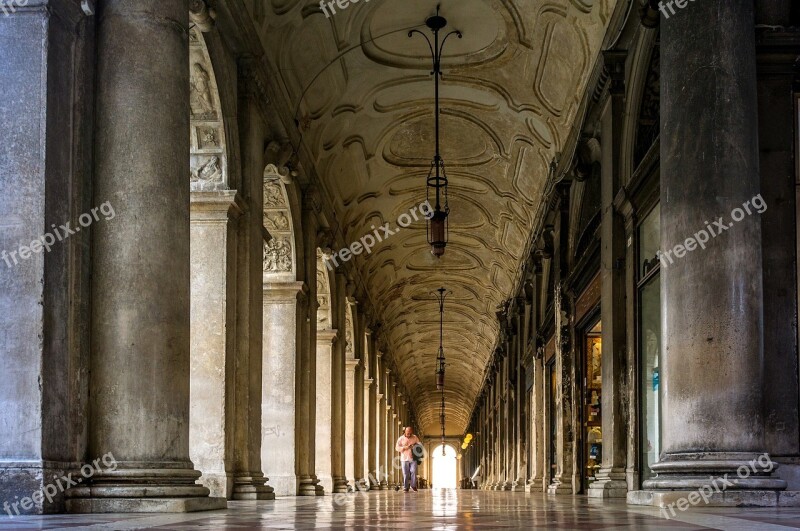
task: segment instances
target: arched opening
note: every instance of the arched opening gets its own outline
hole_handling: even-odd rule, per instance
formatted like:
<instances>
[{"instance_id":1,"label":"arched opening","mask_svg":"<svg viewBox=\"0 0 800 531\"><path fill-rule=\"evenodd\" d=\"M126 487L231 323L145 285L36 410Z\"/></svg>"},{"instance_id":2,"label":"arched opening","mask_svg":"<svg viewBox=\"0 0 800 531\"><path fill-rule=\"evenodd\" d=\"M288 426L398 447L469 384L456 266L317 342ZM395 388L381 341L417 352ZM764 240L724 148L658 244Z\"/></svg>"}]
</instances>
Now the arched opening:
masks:
<instances>
[{"instance_id":1,"label":"arched opening","mask_svg":"<svg viewBox=\"0 0 800 531\"><path fill-rule=\"evenodd\" d=\"M238 308L231 301L231 287L236 285L237 267L235 246L237 221L242 212L242 205L228 185L227 150L222 108L214 70L203 34L195 26L190 32L189 60L190 78L190 144L190 174L186 176L191 191L190 228L190 458L202 475L200 482L210 490L212 496L230 498L234 495L231 467L234 457L230 434L235 428L235 420L226 404L227 396L233 392L235 347L236 339L232 332Z\"/></svg>"},{"instance_id":2,"label":"arched opening","mask_svg":"<svg viewBox=\"0 0 800 531\"><path fill-rule=\"evenodd\" d=\"M452 446L439 444L432 453L432 489L455 489L457 485L457 455Z\"/></svg>"},{"instance_id":3,"label":"arched opening","mask_svg":"<svg viewBox=\"0 0 800 531\"><path fill-rule=\"evenodd\" d=\"M303 294L303 283L298 280L298 265L302 260L302 243L297 240L297 196L290 171L282 164L278 155L282 148L276 143L270 143L266 150L266 164L263 174L263 205L264 225L271 238L264 243L263 260L263 341L261 451L262 467L277 495L284 496L297 494L298 484L295 462L296 448L296 394L298 343L298 323L306 320L297 298Z\"/></svg>"}]
</instances>

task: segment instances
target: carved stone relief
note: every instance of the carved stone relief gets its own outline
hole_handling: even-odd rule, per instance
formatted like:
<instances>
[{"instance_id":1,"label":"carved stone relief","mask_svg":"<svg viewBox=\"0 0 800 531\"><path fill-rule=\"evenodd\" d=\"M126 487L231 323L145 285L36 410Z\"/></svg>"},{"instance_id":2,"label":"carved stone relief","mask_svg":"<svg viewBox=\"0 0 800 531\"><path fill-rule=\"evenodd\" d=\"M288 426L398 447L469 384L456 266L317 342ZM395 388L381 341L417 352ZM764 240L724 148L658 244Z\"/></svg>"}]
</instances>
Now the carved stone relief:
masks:
<instances>
[{"instance_id":1,"label":"carved stone relief","mask_svg":"<svg viewBox=\"0 0 800 531\"><path fill-rule=\"evenodd\" d=\"M288 208L288 200L284 187L276 175L267 175L264 180L263 196L264 202L264 225L273 239L265 245L264 268L264 273L289 273L293 271L294 257L293 246L294 238L290 212Z\"/></svg>"},{"instance_id":2,"label":"carved stone relief","mask_svg":"<svg viewBox=\"0 0 800 531\"><path fill-rule=\"evenodd\" d=\"M203 37L198 28L194 27L190 30L190 88L190 182L192 191L203 191L227 189L227 172L224 128L222 123L219 99L213 70Z\"/></svg>"}]
</instances>

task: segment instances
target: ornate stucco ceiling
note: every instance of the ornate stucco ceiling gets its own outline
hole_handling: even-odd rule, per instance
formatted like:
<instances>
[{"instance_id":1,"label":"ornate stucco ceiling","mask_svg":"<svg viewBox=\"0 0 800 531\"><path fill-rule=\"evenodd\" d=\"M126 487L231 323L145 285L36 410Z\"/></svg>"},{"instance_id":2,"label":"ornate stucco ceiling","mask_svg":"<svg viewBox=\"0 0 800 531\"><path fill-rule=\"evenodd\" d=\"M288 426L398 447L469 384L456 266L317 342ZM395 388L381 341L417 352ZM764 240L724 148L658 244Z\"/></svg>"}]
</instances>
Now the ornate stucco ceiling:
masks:
<instances>
[{"instance_id":1,"label":"ornate stucco ceiling","mask_svg":"<svg viewBox=\"0 0 800 531\"><path fill-rule=\"evenodd\" d=\"M416 222L376 246L372 253L355 259L377 311L404 384L409 390L425 433L438 433L440 395L435 392L435 358L438 345L438 306L431 292L443 285L453 292L446 305L445 346L447 361L447 432L460 434L465 428L489 357L497 339L496 309L510 296L552 158L559 151L575 119L588 74L596 58L616 0L441 0L441 14L449 20L448 29L461 29L464 39L449 39L443 59L442 110L442 150L450 180L450 241L445 256L437 261L428 250L424 223ZM425 199L425 179L433 152L433 85L428 45L419 36L408 38L407 31L435 13L436 0L362 0L326 19L317 3L299 0L257 0L268 5L260 30L262 41L288 100L297 106L296 117L305 125L303 140L332 202L346 242L355 241L387 221L391 223Z\"/></svg>"}]
</instances>

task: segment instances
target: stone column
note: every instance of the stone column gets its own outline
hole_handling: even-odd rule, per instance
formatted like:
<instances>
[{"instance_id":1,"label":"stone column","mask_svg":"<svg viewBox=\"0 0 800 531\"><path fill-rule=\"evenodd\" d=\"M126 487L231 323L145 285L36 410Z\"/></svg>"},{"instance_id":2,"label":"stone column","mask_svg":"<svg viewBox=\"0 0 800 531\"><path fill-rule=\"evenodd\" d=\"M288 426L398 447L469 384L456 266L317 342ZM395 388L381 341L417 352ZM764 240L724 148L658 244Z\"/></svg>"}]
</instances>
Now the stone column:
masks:
<instances>
[{"instance_id":1,"label":"stone column","mask_svg":"<svg viewBox=\"0 0 800 531\"><path fill-rule=\"evenodd\" d=\"M541 357L537 356L533 361L533 386L530 397L531 403L531 415L529 421L532 448L531 453L532 462L531 475L526 490L530 492L542 492L546 488L548 475L547 452L545 432L546 407L545 405L546 373Z\"/></svg>"},{"instance_id":2,"label":"stone column","mask_svg":"<svg viewBox=\"0 0 800 531\"><path fill-rule=\"evenodd\" d=\"M369 329L366 334L366 344L368 349L369 371L370 376L365 383L368 383L368 389L365 389L365 400L367 400L365 426L369 429L365 429L366 443L365 449L367 456L365 463L367 467L366 476L370 481L370 488L379 488L373 479L375 477L377 469L378 435L379 431L377 426L378 404L377 354L375 343L374 333Z\"/></svg>"},{"instance_id":3,"label":"stone column","mask_svg":"<svg viewBox=\"0 0 800 531\"><path fill-rule=\"evenodd\" d=\"M263 343L264 353L262 399L262 466L265 474L269 476L276 495L281 496L296 495L299 487L296 455L297 449L297 392L299 336L306 319L307 291L304 282L266 282L264 286L264 318Z\"/></svg>"},{"instance_id":4,"label":"stone column","mask_svg":"<svg viewBox=\"0 0 800 531\"><path fill-rule=\"evenodd\" d=\"M345 389L345 433L344 437L345 457L345 475L347 482L354 485L356 480L358 479L356 469L355 457L357 442L359 440L356 428L356 421L358 413L356 410L356 376L359 371L360 362L356 359L346 359L346 366ZM358 384L358 390L361 391L361 384Z\"/></svg>"},{"instance_id":5,"label":"stone column","mask_svg":"<svg viewBox=\"0 0 800 531\"><path fill-rule=\"evenodd\" d=\"M524 436L526 431L522 423L526 421L523 417L525 402L527 398L527 373L522 363L524 347L527 343L523 322L526 311L524 298L515 298L514 326L516 333L514 337L514 369L515 377L513 382L515 401L514 416L513 420L514 424L515 438L514 472L512 490L517 491L524 491L527 481L527 460L524 455L529 443Z\"/></svg>"},{"instance_id":6,"label":"stone column","mask_svg":"<svg viewBox=\"0 0 800 531\"><path fill-rule=\"evenodd\" d=\"M686 240L705 227L707 221L722 217L728 229L693 252L676 251L672 257L661 256L663 370L662 375L662 453L659 462L651 466L658 476L643 483L648 492L629 493L629 501L659 504L686 492L654 492L650 489L695 490L724 475L734 484L723 493L713 493L710 503L776 505L786 482L771 477L763 467L772 468L767 459L757 460L764 451L763 391L765 384L763 370L761 220L757 212L747 216L742 205L759 193L759 160L753 4L749 2L694 3L692 17L675 17L662 25L661 56L661 249L673 250L677 244L692 247ZM736 473L739 466L757 468L745 480Z\"/></svg>"},{"instance_id":7,"label":"stone column","mask_svg":"<svg viewBox=\"0 0 800 531\"><path fill-rule=\"evenodd\" d=\"M261 414L263 358L263 275L264 253L264 214L263 209L265 157L263 147L267 126L259 109L259 79L250 64L244 61L238 65L238 123L240 134L241 185L239 192L246 202L247 207L239 223L238 237L237 272L235 287L236 327L236 360L233 366L233 402L234 430L232 435L234 476L233 499L274 499L273 489L265 485L261 462Z\"/></svg>"},{"instance_id":8,"label":"stone column","mask_svg":"<svg viewBox=\"0 0 800 531\"><path fill-rule=\"evenodd\" d=\"M365 467L364 463L366 443L365 432L365 395L369 392L365 386L366 370L366 355L364 341L364 325L363 314L357 310L357 301L351 301L353 321L355 358L358 362L355 369L353 389L354 397L354 426L353 459L353 479L357 481L367 477L364 473Z\"/></svg>"},{"instance_id":9,"label":"stone column","mask_svg":"<svg viewBox=\"0 0 800 531\"><path fill-rule=\"evenodd\" d=\"M374 413L373 408L374 400L370 399L374 384L372 378L365 378L363 382L363 395L364 399L363 418L363 423L364 427L363 434L363 469L362 467L363 478L368 479L373 470L371 456L375 454L371 450L374 438L370 434L374 427ZM366 366L363 372L367 372Z\"/></svg>"},{"instance_id":10,"label":"stone column","mask_svg":"<svg viewBox=\"0 0 800 531\"><path fill-rule=\"evenodd\" d=\"M332 413L333 409L332 382L332 362L333 352L337 338L337 329L317 330L316 349L316 423L315 466L320 485L328 492L333 492L332 459Z\"/></svg>"},{"instance_id":11,"label":"stone column","mask_svg":"<svg viewBox=\"0 0 800 531\"><path fill-rule=\"evenodd\" d=\"M210 491L196 482L200 475L189 459L190 315L190 255L189 144L188 0L164 3L156 0L135 2L101 1L98 7L97 36L96 131L94 196L115 206L124 223L99 223L93 226L93 292L89 456L114 455L117 468L96 474L86 486L70 489L67 507L72 512L165 512L225 508L225 499L207 497Z\"/></svg>"},{"instance_id":12,"label":"stone column","mask_svg":"<svg viewBox=\"0 0 800 531\"><path fill-rule=\"evenodd\" d=\"M503 363L503 378L502 382L503 388L503 435L501 441L503 456L503 475L501 487L502 491L511 489L511 482L513 475L513 447L515 436L513 432L513 389L509 386L511 371L512 357L510 336L506 338L505 347L505 357Z\"/></svg>"},{"instance_id":13,"label":"stone column","mask_svg":"<svg viewBox=\"0 0 800 531\"><path fill-rule=\"evenodd\" d=\"M800 456L800 417L798 400L787 400L786 396L799 396L797 369L797 311L799 266L797 245L787 245L786 241L797 241L798 213L798 176L796 170L796 87L797 80L796 51L800 45L798 32L791 27L792 1L757 4L756 24L763 26L757 32L759 148L760 152L761 195L769 207L762 215L762 251L763 271L770 271L764 275L764 374L769 376L770 385L764 387L765 445L771 456ZM789 482L789 490L797 490L800 479L800 460L782 458L778 474ZM795 179L785 178L795 174Z\"/></svg>"},{"instance_id":14,"label":"stone column","mask_svg":"<svg viewBox=\"0 0 800 531\"><path fill-rule=\"evenodd\" d=\"M21 508L19 500L30 496L58 477L81 465L83 459L91 460L102 455L87 455L85 429L87 401L86 382L90 344L88 321L90 315L91 229L84 229L46 248L33 240L56 238L51 223L67 223L77 232L78 218L110 200L117 219L96 209L97 224L127 224L114 197L91 197L92 147L93 90L91 83L95 69L94 18L83 15L78 2L26 2L5 2L0 20L0 113L4 140L0 146L0 250L0 283L3 299L0 321L0 370L4 376L0 389L0 499L9 503L11 514L37 514L63 511L63 496L57 495L50 503L45 497ZM181 71L170 75L180 81Z\"/></svg>"},{"instance_id":15,"label":"stone column","mask_svg":"<svg viewBox=\"0 0 800 531\"><path fill-rule=\"evenodd\" d=\"M324 491L316 475L316 392L317 340L317 282L316 278L317 264L317 234L318 226L317 215L321 210L313 187L305 189L303 204L302 224L304 255L304 271L308 293L305 318L301 320L301 326L299 332L300 347L298 363L296 427L298 495L308 496L323 495Z\"/></svg>"},{"instance_id":16,"label":"stone column","mask_svg":"<svg viewBox=\"0 0 800 531\"><path fill-rule=\"evenodd\" d=\"M378 459L379 459L378 467L382 475L378 478L383 489L388 489L388 465L387 458L388 454L389 424L389 388L388 381L389 369L385 369L385 364L381 364L383 368L381 378L382 397L380 403L380 419L379 423L380 427L380 443Z\"/></svg>"},{"instance_id":17,"label":"stone column","mask_svg":"<svg viewBox=\"0 0 800 531\"><path fill-rule=\"evenodd\" d=\"M225 402L234 387L235 341L235 306L225 304L234 297L233 290L236 272L236 242L234 226L236 219L241 215L243 206L234 189L216 192L195 192L191 194L190 254L191 258L190 411L190 457L202 474L201 481L210 491L212 496L228 498L233 496L233 443L229 436L234 430L234 420Z\"/></svg>"},{"instance_id":18,"label":"stone column","mask_svg":"<svg viewBox=\"0 0 800 531\"><path fill-rule=\"evenodd\" d=\"M556 396L557 406L555 410L557 429L556 437L557 463L556 474L547 490L548 494L573 494L573 485L575 481L575 472L573 467L575 447L574 436L569 436L575 432L574 417L574 404L575 390L574 374L575 370L574 350L572 344L570 316L571 312L570 300L565 285L567 270L568 238L569 182L557 186L558 202L558 212L553 237L554 243L553 268L555 292L554 301L556 356L555 366L558 387Z\"/></svg>"},{"instance_id":19,"label":"stone column","mask_svg":"<svg viewBox=\"0 0 800 531\"><path fill-rule=\"evenodd\" d=\"M374 450L375 461L371 471L376 480L374 488L377 490L382 490L381 480L379 476L380 468L382 462L381 453L383 450L383 431L385 427L382 421L385 411L385 407L383 397L383 380L382 376L383 370L381 360L382 355L376 348L376 360L374 377L375 379L375 402L374 419L375 425Z\"/></svg>"},{"instance_id":20,"label":"stone column","mask_svg":"<svg viewBox=\"0 0 800 531\"><path fill-rule=\"evenodd\" d=\"M345 418L346 402L347 398L345 392L346 356L347 342L346 335L347 331L346 316L348 302L346 294L347 282L346 275L341 271L337 271L335 285L333 289L331 305L333 307L338 328L338 337L332 353L331 384L331 422L330 426L331 434L330 446L331 458L331 469L333 480L333 492L340 493L348 492L348 484L345 474L346 425ZM354 439L350 438L351 445Z\"/></svg>"},{"instance_id":21,"label":"stone column","mask_svg":"<svg viewBox=\"0 0 800 531\"><path fill-rule=\"evenodd\" d=\"M620 153L625 115L625 65L627 52L608 52L603 53L606 67L611 74L610 93L610 102L602 116L601 137L602 160L601 167L601 265L602 375L601 409L602 413L602 461L595 480L587 491L590 498L626 497L627 484L625 470L627 458L626 388L624 384L626 377L626 298L626 269L618 264L625 263L627 249L624 219L615 207L614 200L622 186Z\"/></svg>"}]
</instances>

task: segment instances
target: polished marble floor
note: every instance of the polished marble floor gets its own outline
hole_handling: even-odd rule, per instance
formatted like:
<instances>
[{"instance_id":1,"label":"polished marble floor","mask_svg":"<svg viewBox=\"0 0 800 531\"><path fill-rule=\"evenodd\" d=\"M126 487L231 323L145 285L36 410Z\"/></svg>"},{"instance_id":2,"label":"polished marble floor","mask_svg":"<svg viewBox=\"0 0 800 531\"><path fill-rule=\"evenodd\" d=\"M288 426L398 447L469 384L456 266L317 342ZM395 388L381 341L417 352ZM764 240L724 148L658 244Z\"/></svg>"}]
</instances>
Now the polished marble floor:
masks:
<instances>
[{"instance_id":1,"label":"polished marble floor","mask_svg":"<svg viewBox=\"0 0 800 531\"><path fill-rule=\"evenodd\" d=\"M316 498L284 498L267 502L229 502L228 510L189 514L83 515L63 515L15 517L0 516L0 530L67 529L72 531L105 529L116 530L153 529L186 531L194 530L317 529L429 529L434 530L483 529L642 530L669 530L674 531L712 529L735 531L800 529L800 509L729 509L711 508L693 509L670 519L663 518L656 509L626 506L622 501L609 502L577 497L548 497L522 493L449 490L445 491L421 491L417 493L385 492L348 494L343 503L337 505L331 496Z\"/></svg>"}]
</instances>

